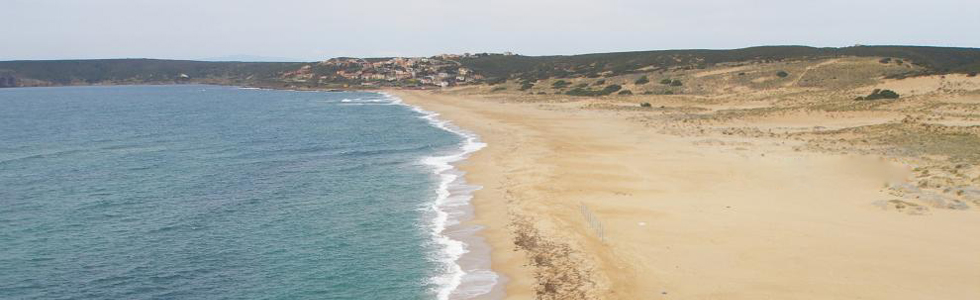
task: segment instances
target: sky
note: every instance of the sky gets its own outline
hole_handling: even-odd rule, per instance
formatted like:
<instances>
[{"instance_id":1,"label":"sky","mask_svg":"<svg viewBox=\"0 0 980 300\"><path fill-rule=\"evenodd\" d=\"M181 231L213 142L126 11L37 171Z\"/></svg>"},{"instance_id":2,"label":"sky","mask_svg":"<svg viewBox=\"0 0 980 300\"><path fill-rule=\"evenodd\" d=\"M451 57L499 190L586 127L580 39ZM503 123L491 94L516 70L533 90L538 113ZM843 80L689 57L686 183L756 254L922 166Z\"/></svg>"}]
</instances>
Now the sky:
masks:
<instances>
[{"instance_id":1,"label":"sky","mask_svg":"<svg viewBox=\"0 0 980 300\"><path fill-rule=\"evenodd\" d=\"M826 0L816 1L778 0L733 1L711 0L615 0L595 1L573 0L554 1L548 0L360 0L338 1L289 0L269 1L241 0L0 0L0 22L6 26L0 38L0 60L124 58L201 59L254 57L280 60L317 61L335 57L429 56L444 53L512 52L525 55L559 55L606 52L672 49L726 49L765 45L800 45L835 47L855 45L911 45L980 47L980 0Z\"/></svg>"}]
</instances>

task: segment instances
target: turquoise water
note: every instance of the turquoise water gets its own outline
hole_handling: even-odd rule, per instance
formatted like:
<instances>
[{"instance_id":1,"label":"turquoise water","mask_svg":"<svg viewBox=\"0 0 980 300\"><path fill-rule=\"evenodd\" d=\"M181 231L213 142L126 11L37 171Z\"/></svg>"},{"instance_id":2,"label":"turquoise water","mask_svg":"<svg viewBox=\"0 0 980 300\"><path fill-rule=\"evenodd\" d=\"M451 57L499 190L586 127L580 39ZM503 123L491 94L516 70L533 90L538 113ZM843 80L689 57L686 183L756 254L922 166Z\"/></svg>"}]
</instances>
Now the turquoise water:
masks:
<instances>
[{"instance_id":1,"label":"turquoise water","mask_svg":"<svg viewBox=\"0 0 980 300\"><path fill-rule=\"evenodd\" d=\"M271 91L209 86L127 86L0 89L0 299L426 299L446 296L454 266L432 230L439 213L432 208L441 180L425 162L426 157L458 153L463 137L437 127L409 107L395 104L384 94Z\"/></svg>"}]
</instances>

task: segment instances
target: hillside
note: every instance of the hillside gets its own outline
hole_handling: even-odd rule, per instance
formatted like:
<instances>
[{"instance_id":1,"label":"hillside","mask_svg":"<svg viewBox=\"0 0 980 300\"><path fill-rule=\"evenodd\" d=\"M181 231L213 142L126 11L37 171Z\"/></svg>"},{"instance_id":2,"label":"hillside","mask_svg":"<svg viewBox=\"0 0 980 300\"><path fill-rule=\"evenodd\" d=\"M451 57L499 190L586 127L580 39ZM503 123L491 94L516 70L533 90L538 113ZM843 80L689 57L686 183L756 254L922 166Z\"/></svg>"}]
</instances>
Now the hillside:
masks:
<instances>
[{"instance_id":1,"label":"hillside","mask_svg":"<svg viewBox=\"0 0 980 300\"><path fill-rule=\"evenodd\" d=\"M229 84L275 80L285 71L301 67L301 63L232 62L214 62L147 59L108 59L104 60L56 60L34 61L0 61L0 87L25 86L48 86L65 85L171 83L186 81L206 83Z\"/></svg>"},{"instance_id":2,"label":"hillside","mask_svg":"<svg viewBox=\"0 0 980 300\"><path fill-rule=\"evenodd\" d=\"M405 87L480 84L494 84L513 79L530 84L540 80L560 78L595 78L676 70L697 70L723 64L763 63L848 57L870 57L905 66L904 70L888 73L889 78L956 73L974 74L980 70L980 49L966 48L910 46L859 46L839 48L820 48L801 46L765 46L730 50L671 50L604 53L562 56L530 56L497 54L445 55L427 58L373 58L365 59L343 58L314 63L238 62L214 62L144 59L18 61L0 62L0 87L106 84L146 84L184 82L306 88L400 86Z\"/></svg>"},{"instance_id":3,"label":"hillside","mask_svg":"<svg viewBox=\"0 0 980 300\"><path fill-rule=\"evenodd\" d=\"M533 80L551 78L584 77L595 77L615 75L651 70L664 70L671 68L702 69L715 64L735 62L763 62L813 59L852 56L857 57L876 57L901 59L915 65L925 68L922 73L911 73L907 75L917 75L980 72L980 49L972 48L929 47L917 46L860 46L840 48L818 48L802 46L765 46L730 50L673 50L608 53L565 56L542 56L538 57L493 55L460 60L463 64L489 77L500 78L519 78L525 80Z\"/></svg>"}]
</instances>

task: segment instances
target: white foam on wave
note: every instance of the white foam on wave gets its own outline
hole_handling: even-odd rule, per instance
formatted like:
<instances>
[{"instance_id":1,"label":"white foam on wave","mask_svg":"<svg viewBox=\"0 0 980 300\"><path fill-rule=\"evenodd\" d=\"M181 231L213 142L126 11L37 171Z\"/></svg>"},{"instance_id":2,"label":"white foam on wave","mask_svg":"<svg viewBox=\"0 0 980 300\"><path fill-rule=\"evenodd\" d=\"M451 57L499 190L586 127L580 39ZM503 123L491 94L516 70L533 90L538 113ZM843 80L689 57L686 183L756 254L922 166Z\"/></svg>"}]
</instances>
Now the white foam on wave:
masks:
<instances>
[{"instance_id":1,"label":"white foam on wave","mask_svg":"<svg viewBox=\"0 0 980 300\"><path fill-rule=\"evenodd\" d=\"M385 97L387 98L347 98L340 100L340 105L350 106L369 105L396 105L400 103L393 101L393 99Z\"/></svg>"},{"instance_id":2,"label":"white foam on wave","mask_svg":"<svg viewBox=\"0 0 980 300\"><path fill-rule=\"evenodd\" d=\"M313 90L298 90L294 89L272 88L256 87L242 86L237 86L237 89L242 90L246 90L269 91L273 91L294 92L298 92L317 93L321 91Z\"/></svg>"},{"instance_id":3,"label":"white foam on wave","mask_svg":"<svg viewBox=\"0 0 980 300\"><path fill-rule=\"evenodd\" d=\"M486 261L483 267L477 267L466 271L460 264L460 259L470 252L466 243L450 237L446 231L448 227L460 224L467 215L473 191L480 189L480 186L468 185L463 178L464 173L451 164L463 160L470 155L486 146L477 135L457 127L445 120L438 119L439 114L424 110L419 107L405 104L398 97L385 93L381 93L391 104L404 105L421 114L423 118L435 127L456 134L463 138L458 151L447 155L426 157L420 163L431 167L433 171L440 179L437 188L437 197L428 208L436 215L429 228L436 244L443 249L434 258L441 263L445 269L443 273L429 280L439 288L435 291L438 300L459 299L468 299L490 293L498 281L498 275L489 268L489 253L480 253ZM469 234L474 234L481 228L468 228Z\"/></svg>"}]
</instances>

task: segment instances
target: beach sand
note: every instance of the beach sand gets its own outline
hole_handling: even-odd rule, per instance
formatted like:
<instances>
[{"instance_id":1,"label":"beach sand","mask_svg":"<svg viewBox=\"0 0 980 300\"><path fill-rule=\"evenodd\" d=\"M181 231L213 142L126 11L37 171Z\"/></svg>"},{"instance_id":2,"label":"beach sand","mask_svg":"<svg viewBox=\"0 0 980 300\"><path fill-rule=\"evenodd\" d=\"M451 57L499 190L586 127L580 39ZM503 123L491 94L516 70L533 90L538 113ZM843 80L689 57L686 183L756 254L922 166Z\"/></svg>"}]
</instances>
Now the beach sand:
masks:
<instances>
[{"instance_id":1,"label":"beach sand","mask_svg":"<svg viewBox=\"0 0 980 300\"><path fill-rule=\"evenodd\" d=\"M635 120L633 112L586 109L583 101L521 103L483 96L400 90L391 92L407 102L441 114L442 118L477 134L489 145L459 165L470 183L483 186L474 196L475 217L471 222L487 227L482 233L492 248L492 269L507 278L505 290L508 299L980 299L980 214L975 210L933 209L924 214L895 212L896 206L881 205L895 198L885 187L913 180L913 168L890 157L806 151L798 151L804 142L766 137L670 135ZM582 213L592 214L596 222L590 222Z\"/></svg>"}]
</instances>

